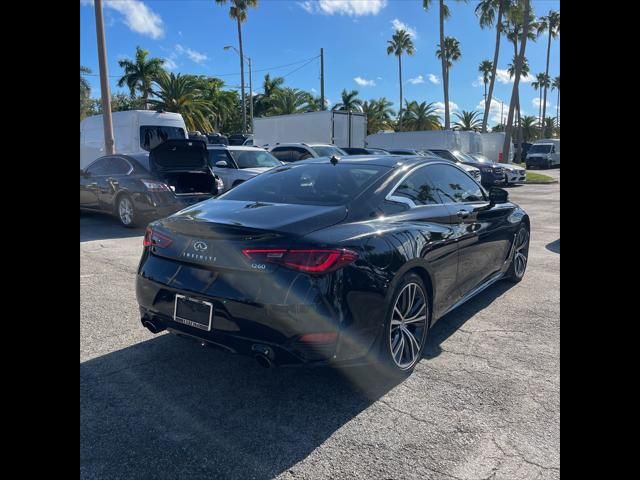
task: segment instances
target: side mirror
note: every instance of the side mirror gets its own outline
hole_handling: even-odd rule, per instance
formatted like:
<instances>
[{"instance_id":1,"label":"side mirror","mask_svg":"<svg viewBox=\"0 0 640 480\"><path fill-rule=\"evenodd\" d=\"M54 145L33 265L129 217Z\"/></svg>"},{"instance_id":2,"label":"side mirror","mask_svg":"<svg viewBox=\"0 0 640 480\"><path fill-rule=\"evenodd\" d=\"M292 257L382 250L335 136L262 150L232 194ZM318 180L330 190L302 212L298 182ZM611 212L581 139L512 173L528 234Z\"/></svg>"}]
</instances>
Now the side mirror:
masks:
<instances>
[{"instance_id":1,"label":"side mirror","mask_svg":"<svg viewBox=\"0 0 640 480\"><path fill-rule=\"evenodd\" d=\"M224 160L220 160L215 163L215 166L221 168L226 168L228 167L228 163Z\"/></svg>"},{"instance_id":2,"label":"side mirror","mask_svg":"<svg viewBox=\"0 0 640 480\"><path fill-rule=\"evenodd\" d=\"M506 203L508 202L508 192L501 188L495 187L491 187L489 194L489 200L491 205Z\"/></svg>"}]
</instances>

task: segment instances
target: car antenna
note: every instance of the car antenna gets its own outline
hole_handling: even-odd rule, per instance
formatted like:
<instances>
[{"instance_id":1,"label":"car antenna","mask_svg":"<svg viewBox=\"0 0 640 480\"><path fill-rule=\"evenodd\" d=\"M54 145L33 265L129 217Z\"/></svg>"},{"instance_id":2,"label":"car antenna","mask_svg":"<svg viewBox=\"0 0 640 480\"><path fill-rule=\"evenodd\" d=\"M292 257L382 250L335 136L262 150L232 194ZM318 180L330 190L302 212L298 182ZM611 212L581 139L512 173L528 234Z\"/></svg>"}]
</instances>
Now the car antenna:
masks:
<instances>
[{"instance_id":1,"label":"car antenna","mask_svg":"<svg viewBox=\"0 0 640 480\"><path fill-rule=\"evenodd\" d=\"M334 155L332 155L330 159L331 164L334 165L335 165L339 162L340 158Z\"/></svg>"}]
</instances>

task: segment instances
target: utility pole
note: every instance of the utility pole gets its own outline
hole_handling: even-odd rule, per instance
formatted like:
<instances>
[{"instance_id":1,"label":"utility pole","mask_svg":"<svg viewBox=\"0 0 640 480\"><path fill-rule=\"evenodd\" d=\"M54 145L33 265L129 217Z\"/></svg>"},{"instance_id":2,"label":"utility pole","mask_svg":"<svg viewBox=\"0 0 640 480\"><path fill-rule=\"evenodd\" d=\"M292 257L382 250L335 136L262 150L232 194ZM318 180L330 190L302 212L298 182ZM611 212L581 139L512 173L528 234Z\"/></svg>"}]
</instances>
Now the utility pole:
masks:
<instances>
[{"instance_id":1,"label":"utility pole","mask_svg":"<svg viewBox=\"0 0 640 480\"><path fill-rule=\"evenodd\" d=\"M96 26L98 53L100 76L104 134L105 150L106 155L111 155L115 153L113 131L111 111L110 92L108 78L104 29L102 10L102 0L95 0L95 6Z\"/></svg>"},{"instance_id":2,"label":"utility pole","mask_svg":"<svg viewBox=\"0 0 640 480\"><path fill-rule=\"evenodd\" d=\"M325 107L324 84L324 61L323 48L321 48L320 51L320 87L321 105L321 109L325 111Z\"/></svg>"},{"instance_id":3,"label":"utility pole","mask_svg":"<svg viewBox=\"0 0 640 480\"><path fill-rule=\"evenodd\" d=\"M247 57L249 69L249 79L250 85L249 84L250 91L249 93L250 109L251 131L251 133L255 133L254 132L253 128L254 124L253 99L252 94L252 73L251 58Z\"/></svg>"}]
</instances>

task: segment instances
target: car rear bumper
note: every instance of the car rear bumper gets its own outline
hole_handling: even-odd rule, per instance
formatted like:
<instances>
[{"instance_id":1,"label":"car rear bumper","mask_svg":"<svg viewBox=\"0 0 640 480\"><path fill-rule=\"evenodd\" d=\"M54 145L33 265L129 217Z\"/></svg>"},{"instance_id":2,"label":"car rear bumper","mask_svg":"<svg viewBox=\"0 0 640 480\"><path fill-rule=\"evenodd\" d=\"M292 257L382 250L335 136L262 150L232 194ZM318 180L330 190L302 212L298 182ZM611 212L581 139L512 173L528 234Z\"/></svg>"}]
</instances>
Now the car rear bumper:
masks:
<instances>
[{"instance_id":1,"label":"car rear bumper","mask_svg":"<svg viewBox=\"0 0 640 480\"><path fill-rule=\"evenodd\" d=\"M348 308L340 308L340 293L330 279L307 282L297 273L286 270L277 275L259 274L252 272L217 272L187 264L157 257L146 252L141 262L136 282L136 292L142 323L150 321L161 330L165 328L217 345L239 354L255 356L260 347L267 346L273 353L272 363L276 365L314 364L321 365L357 361L365 356L375 339L376 327L371 325L372 318L367 318L365 328L361 328L357 320L352 319ZM176 293L197 300L209 302L214 306L210 331L174 321L174 312ZM307 334L324 334L326 338L309 340Z\"/></svg>"}]
</instances>

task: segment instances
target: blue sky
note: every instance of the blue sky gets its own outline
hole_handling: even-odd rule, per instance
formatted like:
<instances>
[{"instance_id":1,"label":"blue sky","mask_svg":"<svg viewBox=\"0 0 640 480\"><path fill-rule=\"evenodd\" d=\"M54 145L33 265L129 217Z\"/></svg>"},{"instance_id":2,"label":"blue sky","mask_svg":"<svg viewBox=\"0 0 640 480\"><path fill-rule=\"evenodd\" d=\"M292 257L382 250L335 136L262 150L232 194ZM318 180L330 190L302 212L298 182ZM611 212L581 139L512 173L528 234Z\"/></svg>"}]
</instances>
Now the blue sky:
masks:
<instances>
[{"instance_id":1,"label":"blue sky","mask_svg":"<svg viewBox=\"0 0 640 480\"><path fill-rule=\"evenodd\" d=\"M397 106L399 99L397 57L386 55L386 43L398 25L413 33L416 52L412 57L403 56L403 86L405 99L442 103L441 68L435 52L439 38L437 8L424 12L421 0L258 0L258 8L250 10L248 20L243 26L244 53L253 59L253 92L259 92L266 69L274 76L285 76L285 85L319 93L319 59L308 60L318 55L322 46L325 54L325 96L333 103L338 102L343 88L358 90L361 99L388 97ZM228 18L228 6L219 6L212 0L103 0L109 74L112 91L118 91L116 84L121 71L117 59L133 56L137 44L150 51L151 55L167 59L167 65L173 72L219 76L229 86L239 86L240 80L238 55L231 51L223 51L225 45L237 45L237 25ZM478 65L484 59L492 60L495 37L495 30L481 30L474 12L477 1L465 3L448 0L451 17L445 24L445 34L460 40L462 56L450 72L450 98L454 111L480 109L483 96L483 86L479 80ZM91 68L95 76L89 76L93 96L99 96L98 67L93 0L80 0L80 63ZM509 101L512 86L504 72L513 57L512 46L503 40L495 96L505 102ZM527 56L532 74L544 72L547 40L546 35L527 45ZM523 114L538 115L538 94L528 83L520 85ZM559 1L531 0L536 16L560 9ZM559 74L560 38L552 42L549 74L553 77ZM500 103L492 105L492 125L500 119ZM550 111L555 115L556 91L548 99Z\"/></svg>"}]
</instances>

